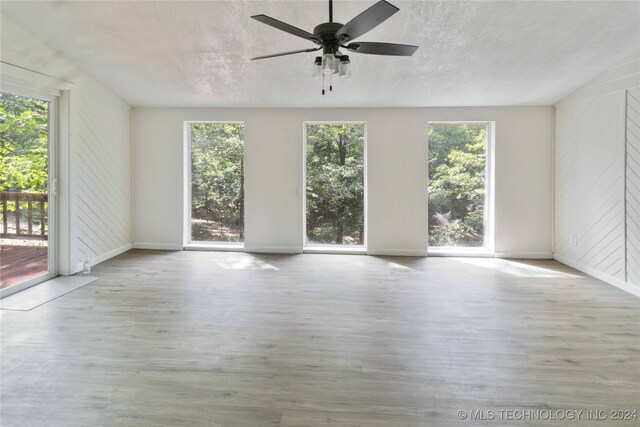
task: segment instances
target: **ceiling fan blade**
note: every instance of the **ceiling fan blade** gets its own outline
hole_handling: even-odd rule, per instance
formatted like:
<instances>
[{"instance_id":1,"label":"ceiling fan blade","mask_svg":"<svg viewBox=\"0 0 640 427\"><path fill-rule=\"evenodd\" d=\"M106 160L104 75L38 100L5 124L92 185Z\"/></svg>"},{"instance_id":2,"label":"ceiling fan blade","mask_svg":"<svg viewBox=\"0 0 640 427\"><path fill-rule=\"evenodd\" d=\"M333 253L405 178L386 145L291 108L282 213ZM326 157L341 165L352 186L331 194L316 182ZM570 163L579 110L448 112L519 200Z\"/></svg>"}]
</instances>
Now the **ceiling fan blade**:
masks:
<instances>
[{"instance_id":1,"label":"ceiling fan blade","mask_svg":"<svg viewBox=\"0 0 640 427\"><path fill-rule=\"evenodd\" d=\"M336 37L343 43L354 39L366 33L374 28L397 12L400 9L383 0L382 0L361 13L339 29L336 34Z\"/></svg>"},{"instance_id":2,"label":"ceiling fan blade","mask_svg":"<svg viewBox=\"0 0 640 427\"><path fill-rule=\"evenodd\" d=\"M298 50L279 53L261 56L250 59L253 60L264 59L269 58L283 56L295 54L300 53L311 52L316 51L321 49L323 47L317 47L319 48L314 48Z\"/></svg>"},{"instance_id":3,"label":"ceiling fan blade","mask_svg":"<svg viewBox=\"0 0 640 427\"><path fill-rule=\"evenodd\" d=\"M380 55L403 56L412 56L418 48L418 46L400 44L373 42L361 42L359 43L352 43L346 46L344 46L347 50L358 53Z\"/></svg>"},{"instance_id":4,"label":"ceiling fan blade","mask_svg":"<svg viewBox=\"0 0 640 427\"><path fill-rule=\"evenodd\" d=\"M311 41L317 44L321 44L323 42L313 34L306 31L298 28L286 23L262 14L260 15L251 16L251 18L280 30L288 33Z\"/></svg>"}]
</instances>

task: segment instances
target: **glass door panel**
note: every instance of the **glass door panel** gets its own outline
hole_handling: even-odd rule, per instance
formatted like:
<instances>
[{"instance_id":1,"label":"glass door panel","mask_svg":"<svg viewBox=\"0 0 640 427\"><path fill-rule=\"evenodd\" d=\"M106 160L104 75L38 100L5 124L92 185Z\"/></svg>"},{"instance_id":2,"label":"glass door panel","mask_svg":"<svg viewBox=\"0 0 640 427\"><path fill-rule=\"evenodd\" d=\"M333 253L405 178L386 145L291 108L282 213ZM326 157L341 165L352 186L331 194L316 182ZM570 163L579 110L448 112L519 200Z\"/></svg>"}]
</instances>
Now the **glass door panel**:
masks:
<instances>
[{"instance_id":1,"label":"glass door panel","mask_svg":"<svg viewBox=\"0 0 640 427\"><path fill-rule=\"evenodd\" d=\"M49 260L50 214L49 192L50 126L50 102L43 100L1 92L0 97L0 195L2 226L0 237L0 289L5 289L24 283L37 277L45 275L50 271Z\"/></svg>"}]
</instances>

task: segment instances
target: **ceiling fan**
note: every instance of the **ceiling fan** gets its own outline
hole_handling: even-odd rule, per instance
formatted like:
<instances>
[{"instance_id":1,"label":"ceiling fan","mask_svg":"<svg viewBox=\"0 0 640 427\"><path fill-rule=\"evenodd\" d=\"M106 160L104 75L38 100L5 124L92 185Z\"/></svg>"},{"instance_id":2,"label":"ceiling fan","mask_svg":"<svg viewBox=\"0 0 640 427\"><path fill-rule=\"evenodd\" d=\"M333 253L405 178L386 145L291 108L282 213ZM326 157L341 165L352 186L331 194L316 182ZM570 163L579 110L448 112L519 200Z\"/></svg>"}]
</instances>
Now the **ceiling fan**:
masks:
<instances>
[{"instance_id":1,"label":"ceiling fan","mask_svg":"<svg viewBox=\"0 0 640 427\"><path fill-rule=\"evenodd\" d=\"M376 42L351 42L355 39L365 34L396 13L399 9L386 1L381 0L358 15L346 24L333 22L333 0L329 0L329 22L322 23L316 26L311 33L263 14L251 16L251 18L285 32L308 40L319 46L313 48L297 50L255 57L251 60L263 59L323 50L323 56L315 57L313 74L315 78L323 77L323 88L322 92L324 96L324 76L328 75L330 79L332 75L337 73L341 78L349 78L351 74L351 63L348 56L341 53L338 48L343 48L350 52L366 54L400 56L412 56L419 46Z\"/></svg>"}]
</instances>

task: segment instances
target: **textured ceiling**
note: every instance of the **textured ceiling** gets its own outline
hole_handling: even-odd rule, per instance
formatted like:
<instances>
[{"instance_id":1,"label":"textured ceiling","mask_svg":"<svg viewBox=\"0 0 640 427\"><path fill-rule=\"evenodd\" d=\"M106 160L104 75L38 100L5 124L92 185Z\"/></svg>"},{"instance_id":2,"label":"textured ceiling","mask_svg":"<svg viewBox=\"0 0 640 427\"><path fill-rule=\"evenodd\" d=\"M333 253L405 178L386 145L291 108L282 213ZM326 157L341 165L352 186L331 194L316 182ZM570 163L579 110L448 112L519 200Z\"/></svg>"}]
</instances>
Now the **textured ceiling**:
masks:
<instances>
[{"instance_id":1,"label":"textured ceiling","mask_svg":"<svg viewBox=\"0 0 640 427\"><path fill-rule=\"evenodd\" d=\"M610 66L620 62L640 49L640 2L520 1L392 1L401 11L358 40L415 44L421 46L413 57L407 58L350 54L354 74L352 79L335 83L333 93L321 96L319 83L310 77L315 52L259 61L248 60L254 56L315 46L311 43L249 19L251 15L263 13L309 31L328 18L327 1L229 1L23 2L1 1L2 13L117 93L132 106L221 107L317 107L541 105L553 103ZM343 24L376 1L334 1L334 20Z\"/></svg>"}]
</instances>

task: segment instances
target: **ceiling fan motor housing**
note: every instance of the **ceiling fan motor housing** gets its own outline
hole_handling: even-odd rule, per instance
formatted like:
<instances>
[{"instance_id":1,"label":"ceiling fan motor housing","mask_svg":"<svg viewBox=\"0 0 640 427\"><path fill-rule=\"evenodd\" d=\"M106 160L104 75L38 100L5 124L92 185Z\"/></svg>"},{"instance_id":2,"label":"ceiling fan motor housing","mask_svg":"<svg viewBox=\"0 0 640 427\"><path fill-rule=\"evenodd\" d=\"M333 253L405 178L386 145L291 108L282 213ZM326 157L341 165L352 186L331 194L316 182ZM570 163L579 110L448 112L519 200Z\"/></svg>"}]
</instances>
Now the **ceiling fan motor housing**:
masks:
<instances>
[{"instance_id":1,"label":"ceiling fan motor housing","mask_svg":"<svg viewBox=\"0 0 640 427\"><path fill-rule=\"evenodd\" d=\"M340 46L339 41L336 35L339 29L343 27L343 24L334 22L328 22L320 24L313 29L313 34L322 40L323 52L325 54L335 54L338 50Z\"/></svg>"}]
</instances>

